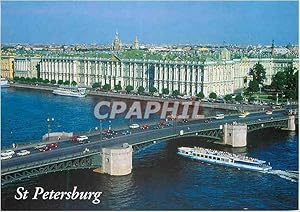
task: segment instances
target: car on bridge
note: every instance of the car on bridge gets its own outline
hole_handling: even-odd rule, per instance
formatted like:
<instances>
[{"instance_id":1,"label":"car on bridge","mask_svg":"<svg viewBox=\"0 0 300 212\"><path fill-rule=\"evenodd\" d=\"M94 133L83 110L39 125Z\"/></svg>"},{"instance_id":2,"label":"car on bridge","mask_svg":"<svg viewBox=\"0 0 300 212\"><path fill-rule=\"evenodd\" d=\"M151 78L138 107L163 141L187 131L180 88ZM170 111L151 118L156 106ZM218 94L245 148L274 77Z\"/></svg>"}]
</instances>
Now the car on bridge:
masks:
<instances>
[{"instance_id":1,"label":"car on bridge","mask_svg":"<svg viewBox=\"0 0 300 212\"><path fill-rule=\"evenodd\" d=\"M12 157L12 155L8 155L4 156L1 155L1 160L5 160L13 158Z\"/></svg>"},{"instance_id":2,"label":"car on bridge","mask_svg":"<svg viewBox=\"0 0 300 212\"><path fill-rule=\"evenodd\" d=\"M141 126L140 125L140 129L149 129L150 126L147 124L145 124Z\"/></svg>"},{"instance_id":3,"label":"car on bridge","mask_svg":"<svg viewBox=\"0 0 300 212\"><path fill-rule=\"evenodd\" d=\"M58 148L58 143L50 143L52 144L47 144L45 147L40 149L40 151L45 152L46 151L50 151L54 149Z\"/></svg>"},{"instance_id":4,"label":"car on bridge","mask_svg":"<svg viewBox=\"0 0 300 212\"><path fill-rule=\"evenodd\" d=\"M88 136L83 135L81 136L76 135L72 137L72 141L77 141L78 142L86 140L88 140Z\"/></svg>"},{"instance_id":5,"label":"car on bridge","mask_svg":"<svg viewBox=\"0 0 300 212\"><path fill-rule=\"evenodd\" d=\"M1 157L11 156L15 154L16 153L12 150L6 150L2 152L1 153Z\"/></svg>"},{"instance_id":6,"label":"car on bridge","mask_svg":"<svg viewBox=\"0 0 300 212\"><path fill-rule=\"evenodd\" d=\"M39 144L33 148L37 149L41 149L46 147L46 144Z\"/></svg>"},{"instance_id":7,"label":"car on bridge","mask_svg":"<svg viewBox=\"0 0 300 212\"><path fill-rule=\"evenodd\" d=\"M26 150L22 150L16 154L19 156L23 156L31 154L30 153L30 151Z\"/></svg>"},{"instance_id":8,"label":"car on bridge","mask_svg":"<svg viewBox=\"0 0 300 212\"><path fill-rule=\"evenodd\" d=\"M136 129L140 127L139 124L131 124L129 127L129 128L134 129Z\"/></svg>"}]
</instances>

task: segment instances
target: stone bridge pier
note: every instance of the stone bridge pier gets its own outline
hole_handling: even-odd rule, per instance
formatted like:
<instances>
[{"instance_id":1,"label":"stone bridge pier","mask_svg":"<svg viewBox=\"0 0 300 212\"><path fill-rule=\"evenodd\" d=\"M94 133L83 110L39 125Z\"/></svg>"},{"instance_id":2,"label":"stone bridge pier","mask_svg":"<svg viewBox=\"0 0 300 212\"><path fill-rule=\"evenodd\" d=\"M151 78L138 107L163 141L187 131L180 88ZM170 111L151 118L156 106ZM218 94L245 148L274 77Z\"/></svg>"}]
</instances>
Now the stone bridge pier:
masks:
<instances>
[{"instance_id":1,"label":"stone bridge pier","mask_svg":"<svg viewBox=\"0 0 300 212\"><path fill-rule=\"evenodd\" d=\"M288 127L283 130L293 131L296 131L295 116L296 115L289 115L288 118Z\"/></svg>"},{"instance_id":2,"label":"stone bridge pier","mask_svg":"<svg viewBox=\"0 0 300 212\"><path fill-rule=\"evenodd\" d=\"M223 144L232 146L233 147L243 147L247 146L247 125L245 124L226 124L224 125L223 126Z\"/></svg>"},{"instance_id":3,"label":"stone bridge pier","mask_svg":"<svg viewBox=\"0 0 300 212\"><path fill-rule=\"evenodd\" d=\"M121 176L130 174L132 170L132 154L133 150L131 146L127 144L123 144L122 147L103 148L102 151L102 167L100 171L98 172L105 173L106 173L113 176Z\"/></svg>"}]
</instances>

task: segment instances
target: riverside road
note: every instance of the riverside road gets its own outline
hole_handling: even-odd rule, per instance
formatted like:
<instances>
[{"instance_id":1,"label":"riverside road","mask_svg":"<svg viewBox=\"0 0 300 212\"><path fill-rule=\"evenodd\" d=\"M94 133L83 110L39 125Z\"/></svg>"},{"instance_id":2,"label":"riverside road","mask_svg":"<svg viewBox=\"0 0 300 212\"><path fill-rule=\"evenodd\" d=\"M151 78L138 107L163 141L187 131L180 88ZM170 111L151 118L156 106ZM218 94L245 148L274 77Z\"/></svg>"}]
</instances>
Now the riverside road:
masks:
<instances>
[{"instance_id":1,"label":"riverside road","mask_svg":"<svg viewBox=\"0 0 300 212\"><path fill-rule=\"evenodd\" d=\"M13 169L18 166L46 160L51 161L60 158L80 154L87 148L90 150L96 150L100 152L102 148L109 147L119 146L125 143L132 145L145 141L154 140L167 140L178 135L182 129L185 133L199 130L212 129L219 129L222 124L236 122L245 123L261 122L272 119L276 120L277 119L286 118L287 115L284 113L284 109L279 111L273 111L273 115L266 115L265 112L252 113L245 118L240 118L236 115L225 116L225 118L220 120L212 119L209 120L205 119L192 121L185 123L178 122L173 126L167 127L160 129L154 129L153 125L148 129L143 130L141 129L137 129L131 130L131 135L122 135L123 130L117 131L118 133L113 139L101 140L101 135L94 135L89 137L90 143L83 144L79 144L70 140L59 142L59 148L50 151L42 152L33 148L26 148L31 151L31 155L19 156L14 155L10 160L1 160L2 168L2 173Z\"/></svg>"}]
</instances>

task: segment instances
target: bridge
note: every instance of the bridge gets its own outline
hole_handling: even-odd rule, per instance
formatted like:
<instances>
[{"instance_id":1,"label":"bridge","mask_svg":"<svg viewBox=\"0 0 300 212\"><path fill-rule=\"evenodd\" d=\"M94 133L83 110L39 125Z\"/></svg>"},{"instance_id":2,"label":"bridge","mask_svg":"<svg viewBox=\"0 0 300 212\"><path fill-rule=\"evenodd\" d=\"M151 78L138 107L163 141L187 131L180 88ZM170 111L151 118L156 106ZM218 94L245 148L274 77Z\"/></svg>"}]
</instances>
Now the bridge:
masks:
<instances>
[{"instance_id":1,"label":"bridge","mask_svg":"<svg viewBox=\"0 0 300 212\"><path fill-rule=\"evenodd\" d=\"M94 135L89 137L90 143L82 144L76 144L69 140L60 142L60 147L52 151L42 152L32 149L30 155L24 156L15 156L8 160L2 160L1 184L4 185L37 176L54 172L75 169L90 169L100 173L106 173L110 175L125 175L131 173L132 167L132 154L148 146L156 144L160 142L186 136L203 137L209 138L222 145L229 145L233 147L242 147L247 145L247 132L251 132L267 128L276 128L293 131L296 131L295 121L296 117L292 115L289 116L282 111L274 111L272 115L267 115L263 112L253 113L245 118L239 118L238 115L230 115L220 120L210 119L194 120L187 123L181 123L173 121L173 125L169 127L158 129L153 128L142 130L138 129L133 131L130 135L122 135L121 131L115 138L105 140L101 140L99 135ZM87 148L91 151L87 152L83 151Z\"/></svg>"}]
</instances>

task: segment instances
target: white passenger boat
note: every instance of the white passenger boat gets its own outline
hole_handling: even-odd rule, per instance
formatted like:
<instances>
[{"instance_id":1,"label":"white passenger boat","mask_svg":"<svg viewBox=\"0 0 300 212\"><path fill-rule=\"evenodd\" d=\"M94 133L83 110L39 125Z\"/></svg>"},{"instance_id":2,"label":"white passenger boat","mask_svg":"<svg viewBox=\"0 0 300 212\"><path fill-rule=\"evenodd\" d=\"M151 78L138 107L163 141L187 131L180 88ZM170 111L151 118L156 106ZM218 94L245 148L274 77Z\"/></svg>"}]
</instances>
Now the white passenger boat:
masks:
<instances>
[{"instance_id":1,"label":"white passenger boat","mask_svg":"<svg viewBox=\"0 0 300 212\"><path fill-rule=\"evenodd\" d=\"M224 119L225 115L224 117L224 114L217 114L215 117L215 119Z\"/></svg>"},{"instance_id":2,"label":"white passenger boat","mask_svg":"<svg viewBox=\"0 0 300 212\"><path fill-rule=\"evenodd\" d=\"M272 167L271 166L266 164L266 161L261 160L246 156L220 151L198 147L191 148L189 147L179 147L178 150L177 154L186 157L193 159L198 160L209 163L213 163L233 167L240 169L244 169L249 170L265 172L272 169Z\"/></svg>"},{"instance_id":3,"label":"white passenger boat","mask_svg":"<svg viewBox=\"0 0 300 212\"><path fill-rule=\"evenodd\" d=\"M67 86L62 86L58 88L54 90L53 89L53 94L65 96L78 97L85 97L86 95L86 88L73 87Z\"/></svg>"},{"instance_id":4,"label":"white passenger boat","mask_svg":"<svg viewBox=\"0 0 300 212\"><path fill-rule=\"evenodd\" d=\"M1 88L6 88L10 86L8 80L4 78L1 78L0 84L1 86Z\"/></svg>"}]
</instances>

